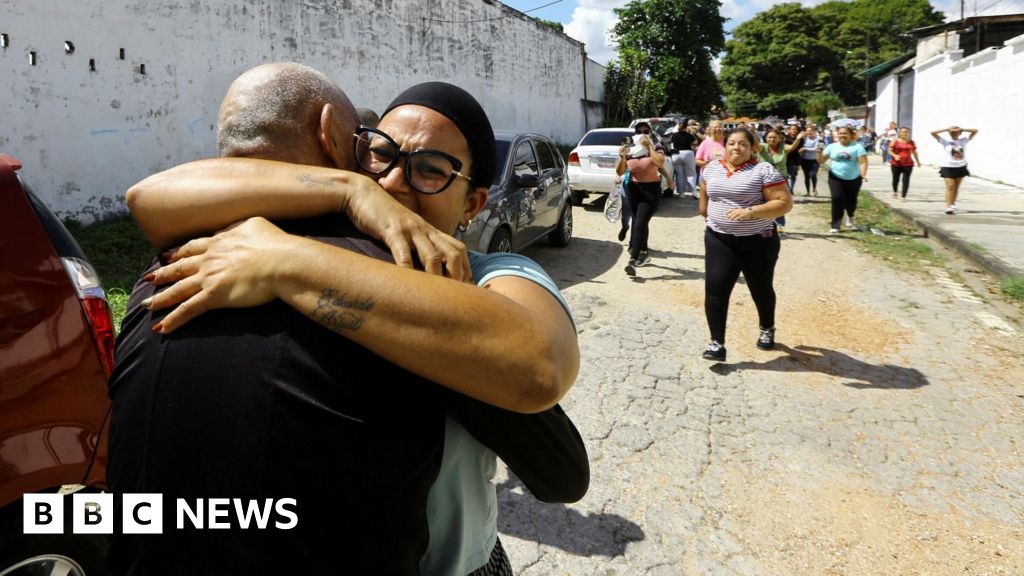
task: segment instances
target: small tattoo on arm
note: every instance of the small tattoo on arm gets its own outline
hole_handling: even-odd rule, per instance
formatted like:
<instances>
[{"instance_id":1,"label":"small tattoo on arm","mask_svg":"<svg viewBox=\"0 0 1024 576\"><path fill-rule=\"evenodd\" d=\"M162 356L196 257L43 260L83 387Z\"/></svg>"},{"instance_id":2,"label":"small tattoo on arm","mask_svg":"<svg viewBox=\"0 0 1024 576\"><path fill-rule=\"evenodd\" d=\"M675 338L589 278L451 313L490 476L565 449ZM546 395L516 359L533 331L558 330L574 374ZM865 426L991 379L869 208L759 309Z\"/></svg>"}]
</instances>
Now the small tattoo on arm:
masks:
<instances>
[{"instance_id":1,"label":"small tattoo on arm","mask_svg":"<svg viewBox=\"0 0 1024 576\"><path fill-rule=\"evenodd\" d=\"M297 175L296 180L305 184L307 188L319 188L328 186L330 184L330 180L325 178L316 178L308 173Z\"/></svg>"},{"instance_id":2,"label":"small tattoo on arm","mask_svg":"<svg viewBox=\"0 0 1024 576\"><path fill-rule=\"evenodd\" d=\"M371 311L375 305L370 298L350 297L336 289L330 288L323 289L311 314L312 318L323 326L338 332L347 331L357 331L363 324L365 320L365 314Z\"/></svg>"}]
</instances>

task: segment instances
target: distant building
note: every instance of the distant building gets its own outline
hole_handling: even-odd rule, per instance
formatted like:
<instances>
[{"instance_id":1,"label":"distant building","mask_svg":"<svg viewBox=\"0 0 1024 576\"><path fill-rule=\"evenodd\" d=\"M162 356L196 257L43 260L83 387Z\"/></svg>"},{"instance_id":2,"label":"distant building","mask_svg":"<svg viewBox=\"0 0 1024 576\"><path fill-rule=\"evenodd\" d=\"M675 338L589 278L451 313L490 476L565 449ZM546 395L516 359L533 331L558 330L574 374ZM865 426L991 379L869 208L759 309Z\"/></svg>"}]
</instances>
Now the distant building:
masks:
<instances>
[{"instance_id":1,"label":"distant building","mask_svg":"<svg viewBox=\"0 0 1024 576\"><path fill-rule=\"evenodd\" d=\"M1024 0L1017 0L1021 13L982 15L911 31L918 40L916 51L878 65L861 74L870 78L877 78L876 96L868 123L881 133L891 120L911 128L924 164L937 164L941 159L941 150L928 133L954 125L979 129L979 135L972 143L968 153L969 167L973 175L1024 187L1024 164L1007 161L1006 146L1017 141L1024 130L1024 115L1020 112L1024 97Z\"/></svg>"}]
</instances>

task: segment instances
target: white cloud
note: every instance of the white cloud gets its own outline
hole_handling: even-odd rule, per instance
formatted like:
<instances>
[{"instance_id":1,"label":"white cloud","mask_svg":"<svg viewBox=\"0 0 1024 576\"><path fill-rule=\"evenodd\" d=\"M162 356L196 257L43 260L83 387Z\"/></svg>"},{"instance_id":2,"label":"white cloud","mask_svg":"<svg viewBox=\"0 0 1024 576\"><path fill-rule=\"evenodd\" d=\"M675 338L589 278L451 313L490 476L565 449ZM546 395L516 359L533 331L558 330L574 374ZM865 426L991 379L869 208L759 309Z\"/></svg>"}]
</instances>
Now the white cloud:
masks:
<instances>
[{"instance_id":1,"label":"white cloud","mask_svg":"<svg viewBox=\"0 0 1024 576\"><path fill-rule=\"evenodd\" d=\"M617 56L617 47L608 40L608 33L617 20L612 9L624 7L629 0L578 0L570 22L565 25L565 33L571 37L585 43L588 56L602 65ZM725 24L728 30L756 15L756 14L788 0L722 0L720 15L729 19ZM945 11L948 20L959 18L959 0L930 0L935 9ZM969 15L975 10L979 10L991 4L995 0L965 0L965 10ZM810 7L823 3L827 0L798 0L803 6Z\"/></svg>"},{"instance_id":2,"label":"white cloud","mask_svg":"<svg viewBox=\"0 0 1024 576\"><path fill-rule=\"evenodd\" d=\"M565 26L565 34L585 44L588 56L601 64L605 64L616 56L617 47L609 42L608 33L617 20L612 8L622 8L628 0L579 0L573 12L571 21Z\"/></svg>"}]
</instances>

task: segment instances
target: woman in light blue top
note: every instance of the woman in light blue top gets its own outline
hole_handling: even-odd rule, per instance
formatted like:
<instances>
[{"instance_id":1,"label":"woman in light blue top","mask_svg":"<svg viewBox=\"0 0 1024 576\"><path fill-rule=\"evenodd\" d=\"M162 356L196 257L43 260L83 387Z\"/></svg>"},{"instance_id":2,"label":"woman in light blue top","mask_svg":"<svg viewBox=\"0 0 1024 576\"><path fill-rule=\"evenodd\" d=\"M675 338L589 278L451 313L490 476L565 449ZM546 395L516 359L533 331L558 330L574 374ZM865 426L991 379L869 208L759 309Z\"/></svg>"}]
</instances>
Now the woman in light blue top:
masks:
<instances>
[{"instance_id":1,"label":"woman in light blue top","mask_svg":"<svg viewBox=\"0 0 1024 576\"><path fill-rule=\"evenodd\" d=\"M837 130L838 141L818 150L818 161L822 163L829 159L831 164L829 171L829 185L831 196L831 234L839 233L840 224L845 210L846 216L845 224L849 228L856 228L854 217L861 185L865 181L868 167L867 153L863 146L854 140L852 129L844 126Z\"/></svg>"}]
</instances>

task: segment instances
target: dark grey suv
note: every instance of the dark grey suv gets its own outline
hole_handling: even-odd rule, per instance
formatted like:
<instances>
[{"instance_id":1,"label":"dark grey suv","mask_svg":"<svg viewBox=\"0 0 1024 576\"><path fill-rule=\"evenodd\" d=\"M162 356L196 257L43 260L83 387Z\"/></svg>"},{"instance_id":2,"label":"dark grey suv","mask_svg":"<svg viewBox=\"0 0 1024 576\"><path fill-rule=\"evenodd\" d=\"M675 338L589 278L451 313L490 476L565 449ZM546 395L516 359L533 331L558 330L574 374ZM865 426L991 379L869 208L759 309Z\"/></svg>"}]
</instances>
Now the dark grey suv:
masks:
<instances>
[{"instance_id":1,"label":"dark grey suv","mask_svg":"<svg viewBox=\"0 0 1024 576\"><path fill-rule=\"evenodd\" d=\"M569 244L572 234L572 206L570 202L566 168L557 147L547 138L538 134L496 131L495 135L497 154L497 171L486 204L461 237L469 249L487 253L519 251L545 237L554 246L564 247Z\"/></svg>"}]
</instances>

